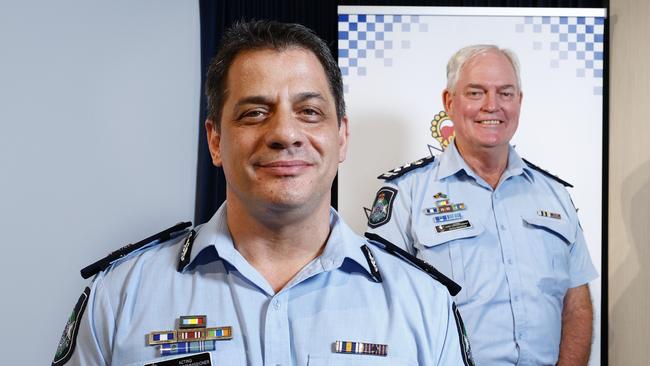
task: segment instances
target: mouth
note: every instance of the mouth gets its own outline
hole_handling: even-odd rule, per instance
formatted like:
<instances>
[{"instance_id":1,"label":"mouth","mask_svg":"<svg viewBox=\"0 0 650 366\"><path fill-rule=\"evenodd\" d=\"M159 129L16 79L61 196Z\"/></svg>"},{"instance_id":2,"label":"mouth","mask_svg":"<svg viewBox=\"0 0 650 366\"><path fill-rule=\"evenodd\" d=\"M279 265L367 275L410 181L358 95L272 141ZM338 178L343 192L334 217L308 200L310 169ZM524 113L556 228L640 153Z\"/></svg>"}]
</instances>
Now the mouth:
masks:
<instances>
[{"instance_id":1,"label":"mouth","mask_svg":"<svg viewBox=\"0 0 650 366\"><path fill-rule=\"evenodd\" d=\"M297 175L301 173L305 170L310 168L313 164L309 162L302 160L279 160L273 161L259 163L255 164L256 168L261 170L272 175L283 176L292 176Z\"/></svg>"},{"instance_id":2,"label":"mouth","mask_svg":"<svg viewBox=\"0 0 650 366\"><path fill-rule=\"evenodd\" d=\"M495 126L503 123L503 121L494 119L489 119L491 120L484 120L476 121L477 124L488 126Z\"/></svg>"}]
</instances>

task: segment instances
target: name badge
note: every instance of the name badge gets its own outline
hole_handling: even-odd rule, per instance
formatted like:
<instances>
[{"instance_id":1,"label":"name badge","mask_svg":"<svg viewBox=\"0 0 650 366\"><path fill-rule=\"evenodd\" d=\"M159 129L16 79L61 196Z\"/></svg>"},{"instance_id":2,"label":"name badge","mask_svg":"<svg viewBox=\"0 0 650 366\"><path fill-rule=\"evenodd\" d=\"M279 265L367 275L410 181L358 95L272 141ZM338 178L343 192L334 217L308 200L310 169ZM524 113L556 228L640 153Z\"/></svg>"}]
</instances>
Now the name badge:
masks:
<instances>
[{"instance_id":1,"label":"name badge","mask_svg":"<svg viewBox=\"0 0 650 366\"><path fill-rule=\"evenodd\" d=\"M178 358L161 361L150 363L145 364L144 366L211 366L211 354L207 352L204 353L194 354Z\"/></svg>"},{"instance_id":2,"label":"name badge","mask_svg":"<svg viewBox=\"0 0 650 366\"><path fill-rule=\"evenodd\" d=\"M463 229L471 228L472 226L468 219L463 221L446 224L440 225L436 225L435 228L438 233L440 233Z\"/></svg>"}]
</instances>

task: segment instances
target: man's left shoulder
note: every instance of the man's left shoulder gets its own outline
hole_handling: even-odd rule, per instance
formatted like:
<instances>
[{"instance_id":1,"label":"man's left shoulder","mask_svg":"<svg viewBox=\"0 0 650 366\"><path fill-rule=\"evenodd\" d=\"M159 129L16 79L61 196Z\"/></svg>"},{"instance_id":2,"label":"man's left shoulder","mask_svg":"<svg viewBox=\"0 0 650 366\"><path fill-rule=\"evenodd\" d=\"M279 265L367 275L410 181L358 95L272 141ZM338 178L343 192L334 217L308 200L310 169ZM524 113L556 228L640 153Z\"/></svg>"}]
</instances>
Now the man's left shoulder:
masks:
<instances>
[{"instance_id":1,"label":"man's left shoulder","mask_svg":"<svg viewBox=\"0 0 650 366\"><path fill-rule=\"evenodd\" d=\"M365 245L375 258L377 268L375 269L380 272L384 282L402 287L409 283L416 287L416 291L432 291L445 296L449 293L455 294L458 285L439 272L432 266L426 262L411 255L404 251L396 252L397 247L387 246L375 240L369 239Z\"/></svg>"},{"instance_id":2,"label":"man's left shoulder","mask_svg":"<svg viewBox=\"0 0 650 366\"><path fill-rule=\"evenodd\" d=\"M566 188L573 188L574 186L570 183L563 179L558 176L551 173L547 170L533 163L526 159L522 158L523 161L526 165L529 168L545 179L556 184L558 184Z\"/></svg>"}]
</instances>

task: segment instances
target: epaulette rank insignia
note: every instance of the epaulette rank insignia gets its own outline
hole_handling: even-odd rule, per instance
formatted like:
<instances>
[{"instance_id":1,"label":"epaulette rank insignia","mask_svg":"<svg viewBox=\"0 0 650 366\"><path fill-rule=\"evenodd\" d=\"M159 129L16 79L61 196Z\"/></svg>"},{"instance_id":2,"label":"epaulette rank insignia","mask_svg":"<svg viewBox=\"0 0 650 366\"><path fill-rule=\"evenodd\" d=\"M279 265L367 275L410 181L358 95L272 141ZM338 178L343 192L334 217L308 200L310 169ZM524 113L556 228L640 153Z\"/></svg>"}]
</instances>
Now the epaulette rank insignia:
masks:
<instances>
[{"instance_id":1,"label":"epaulette rank insignia","mask_svg":"<svg viewBox=\"0 0 650 366\"><path fill-rule=\"evenodd\" d=\"M382 179L386 181L389 181L399 177L410 171L427 165L431 163L435 160L435 156L430 156L407 164L393 169L377 177L378 179Z\"/></svg>"},{"instance_id":2,"label":"epaulette rank insignia","mask_svg":"<svg viewBox=\"0 0 650 366\"><path fill-rule=\"evenodd\" d=\"M451 296L454 296L458 294L462 288L455 282L440 272L430 264L422 259L418 258L387 240L376 234L367 232L363 235L371 241L377 244L387 252L403 260L424 271L447 288Z\"/></svg>"},{"instance_id":3,"label":"epaulette rank insignia","mask_svg":"<svg viewBox=\"0 0 650 366\"><path fill-rule=\"evenodd\" d=\"M81 270L81 276L86 279L106 269L110 264L123 257L157 240L162 243L179 234L187 228L191 226L192 222L181 222L169 228L135 243L129 244L111 253L107 256L95 262Z\"/></svg>"},{"instance_id":4,"label":"epaulette rank insignia","mask_svg":"<svg viewBox=\"0 0 650 366\"><path fill-rule=\"evenodd\" d=\"M196 230L191 230L189 234L185 240L180 253L177 269L178 272L182 272L188 264L189 264L194 240L196 237Z\"/></svg>"},{"instance_id":5,"label":"epaulette rank insignia","mask_svg":"<svg viewBox=\"0 0 650 366\"><path fill-rule=\"evenodd\" d=\"M571 184L554 175L534 164L527 160L522 158L523 161L531 168L539 172L556 181L566 187L571 187L571 188L575 187Z\"/></svg>"}]
</instances>

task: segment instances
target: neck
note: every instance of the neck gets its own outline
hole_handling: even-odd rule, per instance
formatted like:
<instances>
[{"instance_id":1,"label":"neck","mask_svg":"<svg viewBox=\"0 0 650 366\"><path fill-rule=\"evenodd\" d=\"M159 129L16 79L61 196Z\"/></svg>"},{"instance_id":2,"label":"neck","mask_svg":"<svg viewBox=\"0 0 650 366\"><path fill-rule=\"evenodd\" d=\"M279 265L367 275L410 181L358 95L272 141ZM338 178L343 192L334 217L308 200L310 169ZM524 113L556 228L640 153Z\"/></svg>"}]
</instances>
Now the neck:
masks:
<instances>
[{"instance_id":1,"label":"neck","mask_svg":"<svg viewBox=\"0 0 650 366\"><path fill-rule=\"evenodd\" d=\"M235 247L250 264L262 274L276 292L280 290L307 264L321 254L330 232L329 205L329 200L319 205L316 210L312 210L306 215L302 214L304 208L292 209L265 208L258 211L252 211L231 193L226 202L228 227L234 242Z\"/></svg>"},{"instance_id":2,"label":"neck","mask_svg":"<svg viewBox=\"0 0 650 366\"><path fill-rule=\"evenodd\" d=\"M463 159L471 169L495 190L503 174L507 167L509 154L508 145L491 148L475 148L456 143L456 146Z\"/></svg>"}]
</instances>

